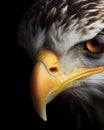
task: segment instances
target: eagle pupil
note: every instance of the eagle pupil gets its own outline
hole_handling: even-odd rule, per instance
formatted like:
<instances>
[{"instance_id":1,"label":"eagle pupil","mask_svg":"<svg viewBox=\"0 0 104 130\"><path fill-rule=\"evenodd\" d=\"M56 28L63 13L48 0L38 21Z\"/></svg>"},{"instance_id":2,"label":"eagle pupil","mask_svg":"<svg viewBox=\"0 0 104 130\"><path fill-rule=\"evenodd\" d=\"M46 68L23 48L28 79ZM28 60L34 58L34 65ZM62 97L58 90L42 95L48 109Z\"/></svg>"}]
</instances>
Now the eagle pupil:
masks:
<instances>
[{"instance_id":1,"label":"eagle pupil","mask_svg":"<svg viewBox=\"0 0 104 130\"><path fill-rule=\"evenodd\" d=\"M100 45L99 41L95 38L93 38L91 44L93 45L91 46L98 47Z\"/></svg>"}]
</instances>

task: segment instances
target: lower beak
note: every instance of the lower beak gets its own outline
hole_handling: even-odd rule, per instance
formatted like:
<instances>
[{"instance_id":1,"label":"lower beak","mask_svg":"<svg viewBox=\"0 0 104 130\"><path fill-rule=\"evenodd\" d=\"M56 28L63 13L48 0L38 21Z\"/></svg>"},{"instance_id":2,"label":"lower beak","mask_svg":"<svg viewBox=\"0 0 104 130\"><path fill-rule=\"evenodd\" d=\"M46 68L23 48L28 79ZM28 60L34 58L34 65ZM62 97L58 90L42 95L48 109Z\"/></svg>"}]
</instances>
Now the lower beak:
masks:
<instances>
[{"instance_id":1,"label":"lower beak","mask_svg":"<svg viewBox=\"0 0 104 130\"><path fill-rule=\"evenodd\" d=\"M47 121L46 111L46 107L47 103L48 103L52 100L59 94L68 88L71 88L71 86L70 84L75 81L86 76L87 76L98 73L104 70L104 67L102 66L94 68L77 68L73 70L68 74L70 75L65 75L63 76L60 72L60 70L58 66L58 60L53 54L49 54L49 50L47 53L43 51L42 52L38 58L38 61L36 63L34 68L33 69L31 77L31 95L33 103L34 106L37 112L43 120ZM44 58L43 59L44 52L45 54ZM52 58L50 61L48 58ZM49 60L48 62L47 59Z\"/></svg>"}]
</instances>

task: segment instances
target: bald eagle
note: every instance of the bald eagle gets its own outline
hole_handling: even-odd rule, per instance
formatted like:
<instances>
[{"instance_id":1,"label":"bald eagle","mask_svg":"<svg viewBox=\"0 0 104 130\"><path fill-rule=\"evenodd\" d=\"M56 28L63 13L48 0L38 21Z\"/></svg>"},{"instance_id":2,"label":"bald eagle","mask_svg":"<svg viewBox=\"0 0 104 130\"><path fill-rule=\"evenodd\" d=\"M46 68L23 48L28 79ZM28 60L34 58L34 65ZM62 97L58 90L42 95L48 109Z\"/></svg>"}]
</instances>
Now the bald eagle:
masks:
<instances>
[{"instance_id":1,"label":"bald eagle","mask_svg":"<svg viewBox=\"0 0 104 130\"><path fill-rule=\"evenodd\" d=\"M51 121L51 128L62 128L66 130L104 130L104 0L37 0L34 5L30 8L24 16L21 23L19 27L18 36L18 40L19 46L23 48L29 56L33 62L34 66L31 73L30 84L30 94L32 101L34 107L39 116L45 121Z\"/></svg>"}]
</instances>

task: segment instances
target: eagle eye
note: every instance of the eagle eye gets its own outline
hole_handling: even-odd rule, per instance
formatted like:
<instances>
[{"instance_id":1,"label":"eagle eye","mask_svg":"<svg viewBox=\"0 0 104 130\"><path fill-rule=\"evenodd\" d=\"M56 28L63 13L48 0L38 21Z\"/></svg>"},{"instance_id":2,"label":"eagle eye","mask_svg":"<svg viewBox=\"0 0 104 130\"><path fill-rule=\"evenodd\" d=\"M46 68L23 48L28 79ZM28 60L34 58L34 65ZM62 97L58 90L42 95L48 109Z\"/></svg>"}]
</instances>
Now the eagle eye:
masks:
<instances>
[{"instance_id":1,"label":"eagle eye","mask_svg":"<svg viewBox=\"0 0 104 130\"><path fill-rule=\"evenodd\" d=\"M83 48L86 53L97 54L102 54L104 51L104 35L102 34L98 34L98 35L93 38L94 39L89 40L84 43L84 47Z\"/></svg>"}]
</instances>

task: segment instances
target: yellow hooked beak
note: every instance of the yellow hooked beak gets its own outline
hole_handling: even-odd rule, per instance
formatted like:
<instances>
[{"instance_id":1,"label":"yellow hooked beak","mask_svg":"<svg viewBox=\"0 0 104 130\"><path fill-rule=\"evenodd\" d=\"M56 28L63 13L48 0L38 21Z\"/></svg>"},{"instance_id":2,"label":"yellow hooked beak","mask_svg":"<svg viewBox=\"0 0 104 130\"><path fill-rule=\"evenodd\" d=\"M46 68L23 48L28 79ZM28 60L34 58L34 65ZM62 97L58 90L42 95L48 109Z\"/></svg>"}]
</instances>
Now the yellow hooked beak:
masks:
<instances>
[{"instance_id":1,"label":"yellow hooked beak","mask_svg":"<svg viewBox=\"0 0 104 130\"><path fill-rule=\"evenodd\" d=\"M52 52L48 50L42 49L38 52L37 61L33 69L31 77L31 95L33 103L34 106L37 112L43 120L47 121L46 112L46 104L50 102L52 100L60 93L70 87L70 84L74 81L89 75L98 73L104 70L104 66L102 66L94 68L77 68L68 73L70 74L68 75L63 75L61 72L60 67L59 69L59 64L57 56Z\"/></svg>"}]
</instances>

